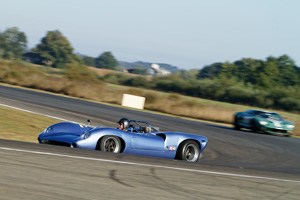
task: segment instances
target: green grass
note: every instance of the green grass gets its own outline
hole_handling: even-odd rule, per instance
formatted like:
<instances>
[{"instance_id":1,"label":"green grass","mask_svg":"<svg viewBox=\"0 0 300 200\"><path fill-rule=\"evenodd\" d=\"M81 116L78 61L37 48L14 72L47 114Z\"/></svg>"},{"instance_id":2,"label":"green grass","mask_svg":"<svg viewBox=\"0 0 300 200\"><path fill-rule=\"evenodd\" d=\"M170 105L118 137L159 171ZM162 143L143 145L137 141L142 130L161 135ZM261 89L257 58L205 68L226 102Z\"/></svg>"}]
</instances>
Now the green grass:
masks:
<instances>
[{"instance_id":1,"label":"green grass","mask_svg":"<svg viewBox=\"0 0 300 200\"><path fill-rule=\"evenodd\" d=\"M59 120L52 119L47 117L22 111L16 110L8 107L0 106L0 138L4 139L15 140L20 141L33 142L37 143L37 138L39 134L47 127L52 124L59 122Z\"/></svg>"}]
</instances>

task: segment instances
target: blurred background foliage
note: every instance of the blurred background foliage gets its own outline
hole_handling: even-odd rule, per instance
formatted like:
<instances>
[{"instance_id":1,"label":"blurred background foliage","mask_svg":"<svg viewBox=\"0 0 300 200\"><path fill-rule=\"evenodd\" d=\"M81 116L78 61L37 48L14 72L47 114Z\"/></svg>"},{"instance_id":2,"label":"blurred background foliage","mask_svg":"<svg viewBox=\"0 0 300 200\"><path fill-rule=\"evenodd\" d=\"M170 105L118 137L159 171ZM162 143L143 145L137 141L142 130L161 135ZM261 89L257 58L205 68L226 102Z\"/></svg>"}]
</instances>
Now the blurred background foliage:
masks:
<instances>
[{"instance_id":1,"label":"blurred background foliage","mask_svg":"<svg viewBox=\"0 0 300 200\"><path fill-rule=\"evenodd\" d=\"M77 81L89 83L94 82L102 86L107 83L129 86L179 94L213 100L232 103L259 107L263 108L283 110L296 113L300 112L300 69L288 55L284 55L277 57L269 56L265 60L261 60L250 58L243 58L234 62L219 62L204 66L199 66L199 69L188 70L173 70L171 75L152 77L150 78L145 75L145 68L141 67L142 62L136 63L137 67L132 71L139 76L129 76L125 73L112 73L101 75L91 71L87 66L97 67L95 68L116 70L122 68L117 60L110 51L101 53L96 58L88 56L80 55L74 53L74 49L66 37L58 30L48 31L39 44L30 50L27 49L27 42L26 35L17 28L13 27L1 32L0 30L0 58L10 60L14 60L17 62L7 62L1 61L2 65L0 76L0 82L10 82L14 84L18 81L22 81L29 85L36 87L42 87L57 91L57 87L51 88L40 82L41 86L37 86L38 77L51 80L57 79L60 76L65 76L64 83L64 92L72 86L67 81ZM54 77L47 75L37 75L38 72L30 74L28 71L30 67L26 63L22 63L23 55L27 52L31 52L36 54L39 62L36 63L52 69L47 71ZM21 72L28 75L26 77L22 76ZM59 71L53 69L61 69L63 71ZM25 69L24 66L29 67Z\"/></svg>"}]
</instances>

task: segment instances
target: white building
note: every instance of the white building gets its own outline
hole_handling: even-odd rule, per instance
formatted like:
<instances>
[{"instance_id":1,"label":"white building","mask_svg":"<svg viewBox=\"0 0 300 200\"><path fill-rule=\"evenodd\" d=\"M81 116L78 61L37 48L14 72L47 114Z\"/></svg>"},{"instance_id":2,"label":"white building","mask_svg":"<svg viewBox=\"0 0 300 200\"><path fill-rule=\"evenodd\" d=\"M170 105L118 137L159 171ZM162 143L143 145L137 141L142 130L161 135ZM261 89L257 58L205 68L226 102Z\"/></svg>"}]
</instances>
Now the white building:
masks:
<instances>
[{"instance_id":1,"label":"white building","mask_svg":"<svg viewBox=\"0 0 300 200\"><path fill-rule=\"evenodd\" d=\"M151 76L161 76L170 75L171 73L170 71L160 68L161 67L157 64L152 64L150 68L147 69L147 74Z\"/></svg>"}]
</instances>

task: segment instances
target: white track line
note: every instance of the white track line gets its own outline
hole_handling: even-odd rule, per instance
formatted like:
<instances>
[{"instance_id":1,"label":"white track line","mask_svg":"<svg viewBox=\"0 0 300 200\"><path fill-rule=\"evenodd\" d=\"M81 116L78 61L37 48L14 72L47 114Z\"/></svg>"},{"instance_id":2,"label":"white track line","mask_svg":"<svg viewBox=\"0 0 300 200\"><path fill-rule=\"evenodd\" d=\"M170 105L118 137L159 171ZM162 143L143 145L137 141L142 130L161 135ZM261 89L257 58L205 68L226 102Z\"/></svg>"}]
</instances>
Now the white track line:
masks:
<instances>
[{"instance_id":1,"label":"white track line","mask_svg":"<svg viewBox=\"0 0 300 200\"><path fill-rule=\"evenodd\" d=\"M121 164L122 164L151 167L176 170L182 171L193 172L217 175L228 176L246 178L259 179L271 181L278 181L285 182L300 183L300 181L294 180L283 179L266 177L255 176L247 175L235 174L231 173L227 173L211 171L200 170L183 168L170 167L168 166L156 165L140 163L129 162L112 160L104 159L93 158L77 156L68 155L45 152L34 151L19 149L10 148L2 147L0 145L0 149L3 150L20 152L36 154L63 157L77 159L87 160L105 162Z\"/></svg>"},{"instance_id":2,"label":"white track line","mask_svg":"<svg viewBox=\"0 0 300 200\"><path fill-rule=\"evenodd\" d=\"M61 118L48 115L35 112L19 108L3 104L0 103L0 106L2 106L18 110L26 112L35 114L51 118L59 120L72 122L75 123L79 123L77 122L72 121L65 119Z\"/></svg>"}]
</instances>

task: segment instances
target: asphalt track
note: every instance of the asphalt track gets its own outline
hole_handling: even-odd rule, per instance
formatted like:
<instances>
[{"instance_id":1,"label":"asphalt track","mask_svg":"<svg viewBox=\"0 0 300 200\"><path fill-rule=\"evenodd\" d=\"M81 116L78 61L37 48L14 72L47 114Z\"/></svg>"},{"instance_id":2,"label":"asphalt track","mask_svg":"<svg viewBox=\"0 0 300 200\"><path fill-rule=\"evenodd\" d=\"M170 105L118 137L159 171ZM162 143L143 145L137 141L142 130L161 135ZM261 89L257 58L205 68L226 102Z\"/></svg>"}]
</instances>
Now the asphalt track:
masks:
<instances>
[{"instance_id":1,"label":"asphalt track","mask_svg":"<svg viewBox=\"0 0 300 200\"><path fill-rule=\"evenodd\" d=\"M258 134L247 131L235 131L230 127L226 127L143 112L105 105L82 100L4 86L0 86L0 103L47 115L55 116L69 120L83 123L88 119L92 119L92 125L115 126L118 119L124 117L146 120L163 130L178 131L204 135L209 139L209 143L198 163L189 163L178 161L120 154L108 154L103 152L28 143L5 140L0 140L0 199L141 199L300 199L300 139Z\"/></svg>"}]
</instances>

